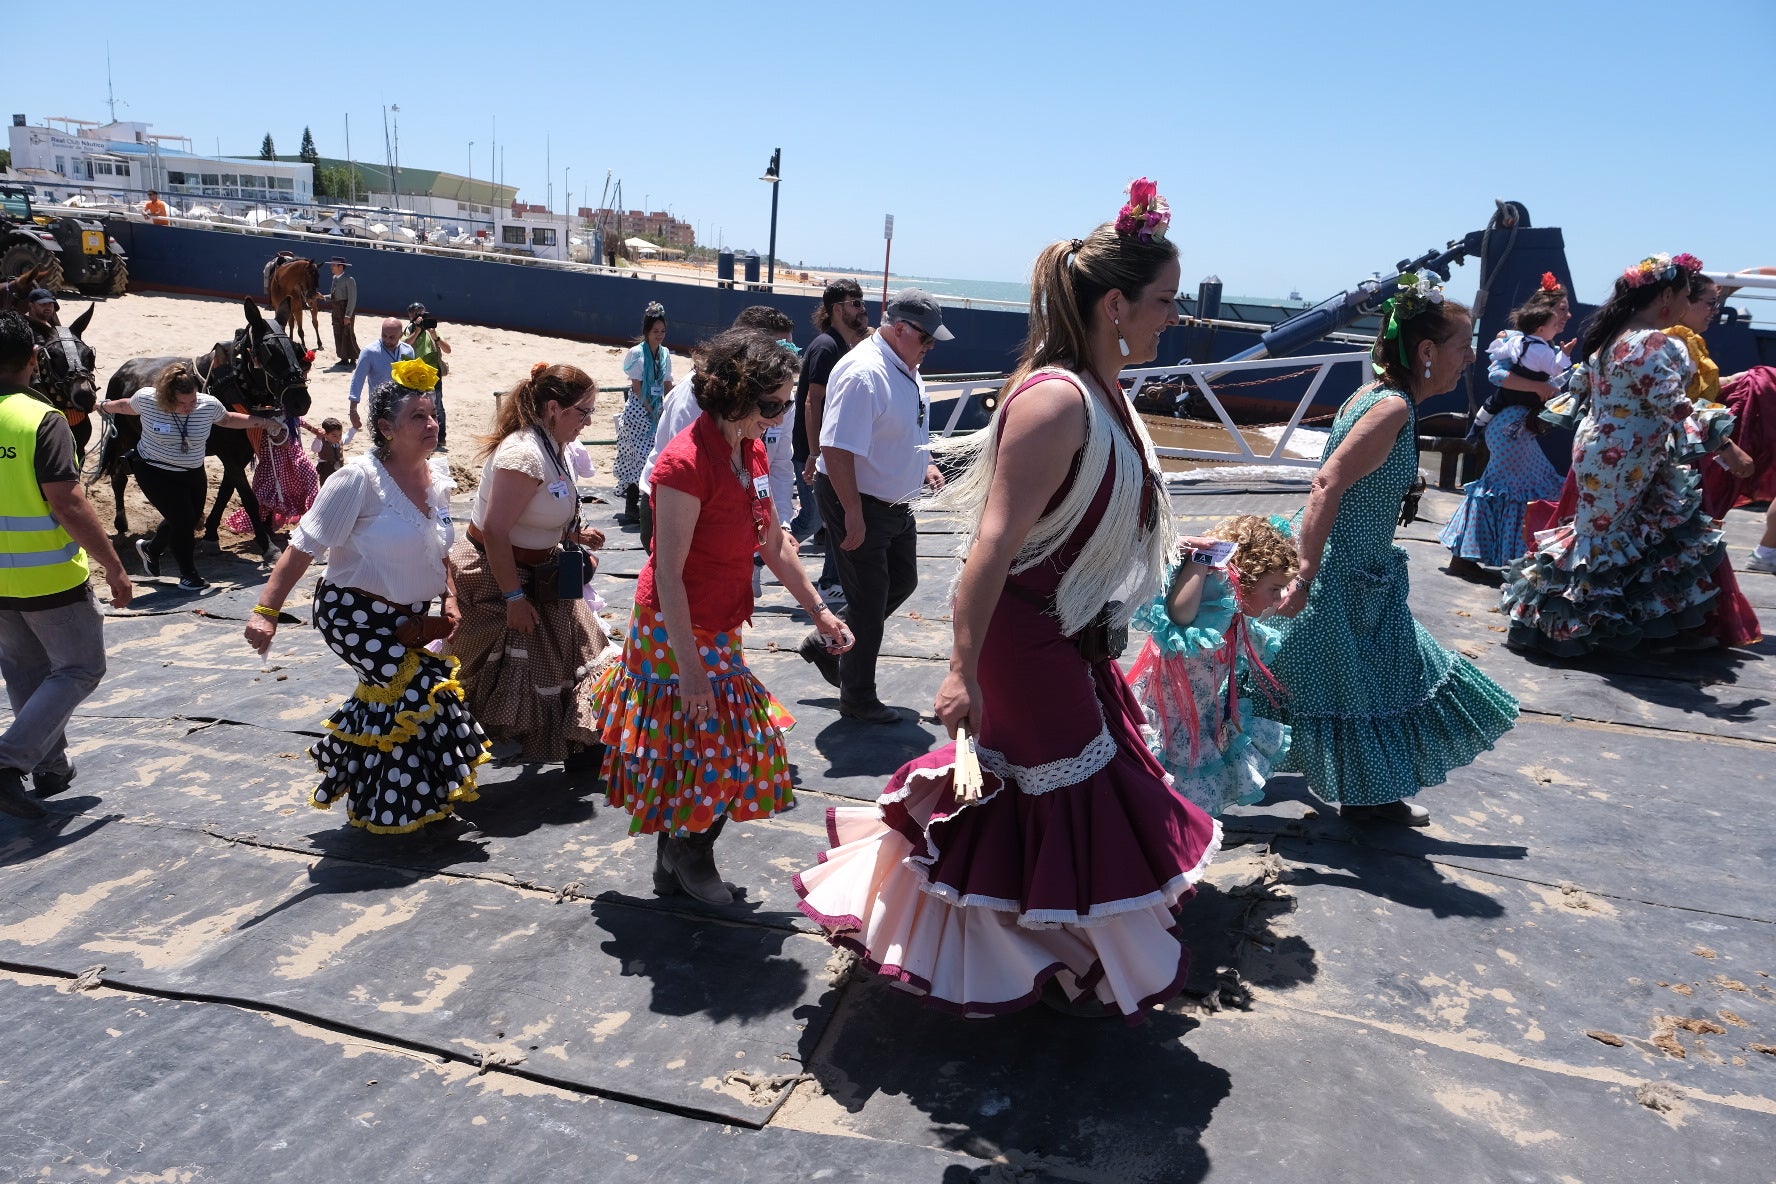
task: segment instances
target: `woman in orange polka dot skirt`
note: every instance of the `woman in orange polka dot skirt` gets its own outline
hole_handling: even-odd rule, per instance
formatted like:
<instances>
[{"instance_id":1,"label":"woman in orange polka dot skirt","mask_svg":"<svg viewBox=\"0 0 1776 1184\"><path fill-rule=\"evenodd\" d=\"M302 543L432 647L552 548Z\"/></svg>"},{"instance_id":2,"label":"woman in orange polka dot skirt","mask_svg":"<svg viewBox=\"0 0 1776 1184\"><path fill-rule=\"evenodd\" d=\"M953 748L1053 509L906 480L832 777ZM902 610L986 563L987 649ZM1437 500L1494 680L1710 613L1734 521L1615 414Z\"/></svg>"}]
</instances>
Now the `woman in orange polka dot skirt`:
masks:
<instances>
[{"instance_id":1,"label":"woman in orange polka dot skirt","mask_svg":"<svg viewBox=\"0 0 1776 1184\"><path fill-rule=\"evenodd\" d=\"M663 895L681 891L710 904L731 904L735 896L714 866L713 847L728 818L762 819L794 804L784 732L795 722L752 673L745 660L739 628L751 618L753 557L757 553L803 607L835 653L850 648L851 635L820 599L803 570L769 496L769 464L761 437L787 414L799 366L795 356L774 338L757 330L737 329L722 333L705 346L692 382L702 415L663 450L653 475L654 552L641 571L623 663L606 671L591 692L606 753L603 769L609 801L632 813L631 834L658 834L654 890Z\"/></svg>"}]
</instances>

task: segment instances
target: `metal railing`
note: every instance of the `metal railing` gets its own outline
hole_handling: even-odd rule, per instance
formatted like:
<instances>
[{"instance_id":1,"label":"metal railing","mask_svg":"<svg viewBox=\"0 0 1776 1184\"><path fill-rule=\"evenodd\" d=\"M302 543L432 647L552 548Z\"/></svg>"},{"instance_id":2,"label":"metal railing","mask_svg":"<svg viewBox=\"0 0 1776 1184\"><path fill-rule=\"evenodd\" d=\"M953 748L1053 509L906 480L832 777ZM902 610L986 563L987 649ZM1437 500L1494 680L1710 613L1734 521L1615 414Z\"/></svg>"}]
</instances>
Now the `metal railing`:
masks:
<instances>
[{"instance_id":1,"label":"metal railing","mask_svg":"<svg viewBox=\"0 0 1776 1184\"><path fill-rule=\"evenodd\" d=\"M1134 381L1128 397L1135 399L1147 384L1169 379L1181 379L1193 386L1209 405L1235 445L1235 451L1166 447L1155 448L1160 457L1226 463L1260 464L1311 469L1319 467L1321 459L1287 455L1288 445L1333 367L1343 364L1369 365L1369 353L1354 351L1326 354L1269 358L1236 363L1222 362L1155 367L1122 371L1122 379ZM1255 451L1228 413L1211 382L1269 370L1304 370L1310 368L1316 370L1267 456ZM970 401L976 397L992 400L987 409L992 410L1004 382L1001 378L929 384L926 391L934 404L951 397L955 401L943 423L932 422L938 436L952 435Z\"/></svg>"}]
</instances>

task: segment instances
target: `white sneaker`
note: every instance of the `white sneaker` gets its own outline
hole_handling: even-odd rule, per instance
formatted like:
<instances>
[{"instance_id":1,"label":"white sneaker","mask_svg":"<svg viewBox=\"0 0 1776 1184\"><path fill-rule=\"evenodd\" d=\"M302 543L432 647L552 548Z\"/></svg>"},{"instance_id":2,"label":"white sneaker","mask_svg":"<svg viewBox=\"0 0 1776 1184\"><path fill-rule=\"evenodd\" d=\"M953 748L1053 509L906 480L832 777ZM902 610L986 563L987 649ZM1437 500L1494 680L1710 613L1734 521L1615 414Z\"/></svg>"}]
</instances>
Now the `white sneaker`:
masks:
<instances>
[{"instance_id":1,"label":"white sneaker","mask_svg":"<svg viewBox=\"0 0 1776 1184\"><path fill-rule=\"evenodd\" d=\"M1776 556L1767 558L1755 548L1745 563L1745 570L1769 574L1776 574Z\"/></svg>"},{"instance_id":2,"label":"white sneaker","mask_svg":"<svg viewBox=\"0 0 1776 1184\"><path fill-rule=\"evenodd\" d=\"M841 585L835 582L819 586L817 590L830 609L836 612L844 608L847 603L847 597Z\"/></svg>"}]
</instances>

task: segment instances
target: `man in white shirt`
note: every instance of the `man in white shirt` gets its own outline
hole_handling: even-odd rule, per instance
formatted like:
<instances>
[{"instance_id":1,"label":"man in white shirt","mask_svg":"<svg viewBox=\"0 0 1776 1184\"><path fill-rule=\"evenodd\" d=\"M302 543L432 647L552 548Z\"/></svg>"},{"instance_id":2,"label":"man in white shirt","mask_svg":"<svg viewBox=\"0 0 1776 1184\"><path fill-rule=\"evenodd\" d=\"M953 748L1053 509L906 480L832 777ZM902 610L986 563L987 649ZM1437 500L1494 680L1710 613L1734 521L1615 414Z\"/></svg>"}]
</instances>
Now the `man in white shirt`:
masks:
<instances>
[{"instance_id":1,"label":"man in white shirt","mask_svg":"<svg viewBox=\"0 0 1776 1184\"><path fill-rule=\"evenodd\" d=\"M638 484L642 495L639 506L640 532L643 548L651 552L652 534L651 477L662 452L672 439L692 425L703 414L696 401L689 376L674 386L664 401L652 448L643 466ZM771 494L780 522L787 528L792 511L795 477L790 427L795 413L793 402L787 414L763 436L770 465ZM774 337L795 352L800 352L793 342L794 322L787 314L767 305L748 306L736 317L732 327L755 329ZM759 582L756 565L754 595L759 595Z\"/></svg>"},{"instance_id":2,"label":"man in white shirt","mask_svg":"<svg viewBox=\"0 0 1776 1184\"><path fill-rule=\"evenodd\" d=\"M894 294L885 306L881 330L855 346L836 364L828 381L820 432L815 493L848 604L844 616L857 640L852 650L835 659L813 634L803 642L799 652L840 690L840 711L845 717L869 723L897 723L900 713L881 702L876 690L876 664L886 620L917 588L917 529L910 503L923 489L940 489L944 480L927 455L929 406L919 367L935 343L952 339L935 298L921 289L909 288Z\"/></svg>"}]
</instances>

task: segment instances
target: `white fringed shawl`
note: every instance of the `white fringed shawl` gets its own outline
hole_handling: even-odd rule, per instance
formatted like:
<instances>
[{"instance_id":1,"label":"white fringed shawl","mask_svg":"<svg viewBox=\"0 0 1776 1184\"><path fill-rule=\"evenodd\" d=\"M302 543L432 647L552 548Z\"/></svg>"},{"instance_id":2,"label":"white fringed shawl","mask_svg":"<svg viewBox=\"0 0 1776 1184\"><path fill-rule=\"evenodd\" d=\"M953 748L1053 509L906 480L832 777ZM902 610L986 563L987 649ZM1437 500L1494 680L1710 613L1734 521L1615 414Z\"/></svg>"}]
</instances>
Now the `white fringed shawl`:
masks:
<instances>
[{"instance_id":1,"label":"white fringed shawl","mask_svg":"<svg viewBox=\"0 0 1776 1184\"><path fill-rule=\"evenodd\" d=\"M1036 521L1013 560L1011 573L1023 572L1052 556L1079 527L1096 496L1107 463L1116 466L1111 498L1102 519L1057 588L1056 608L1063 632L1069 636L1085 628L1105 605L1120 602L1112 624L1125 625L1134 611L1157 593L1176 535L1168 504L1160 502L1157 529L1147 532L1140 518L1144 476L1141 453L1154 473L1161 471L1153 445L1138 414L1128 409L1137 439L1130 441L1110 412L1076 373L1050 366L1025 377L1024 385L1044 376L1065 379L1084 392L1088 418L1086 439L1073 484L1059 506ZM969 526L957 553L965 560L977 536L993 479L1004 404L985 430L932 443L933 451L961 462L962 470L933 503L933 508L960 513ZM960 580L960 571L952 584L952 597ZM1110 395L1124 398L1119 387Z\"/></svg>"}]
</instances>

